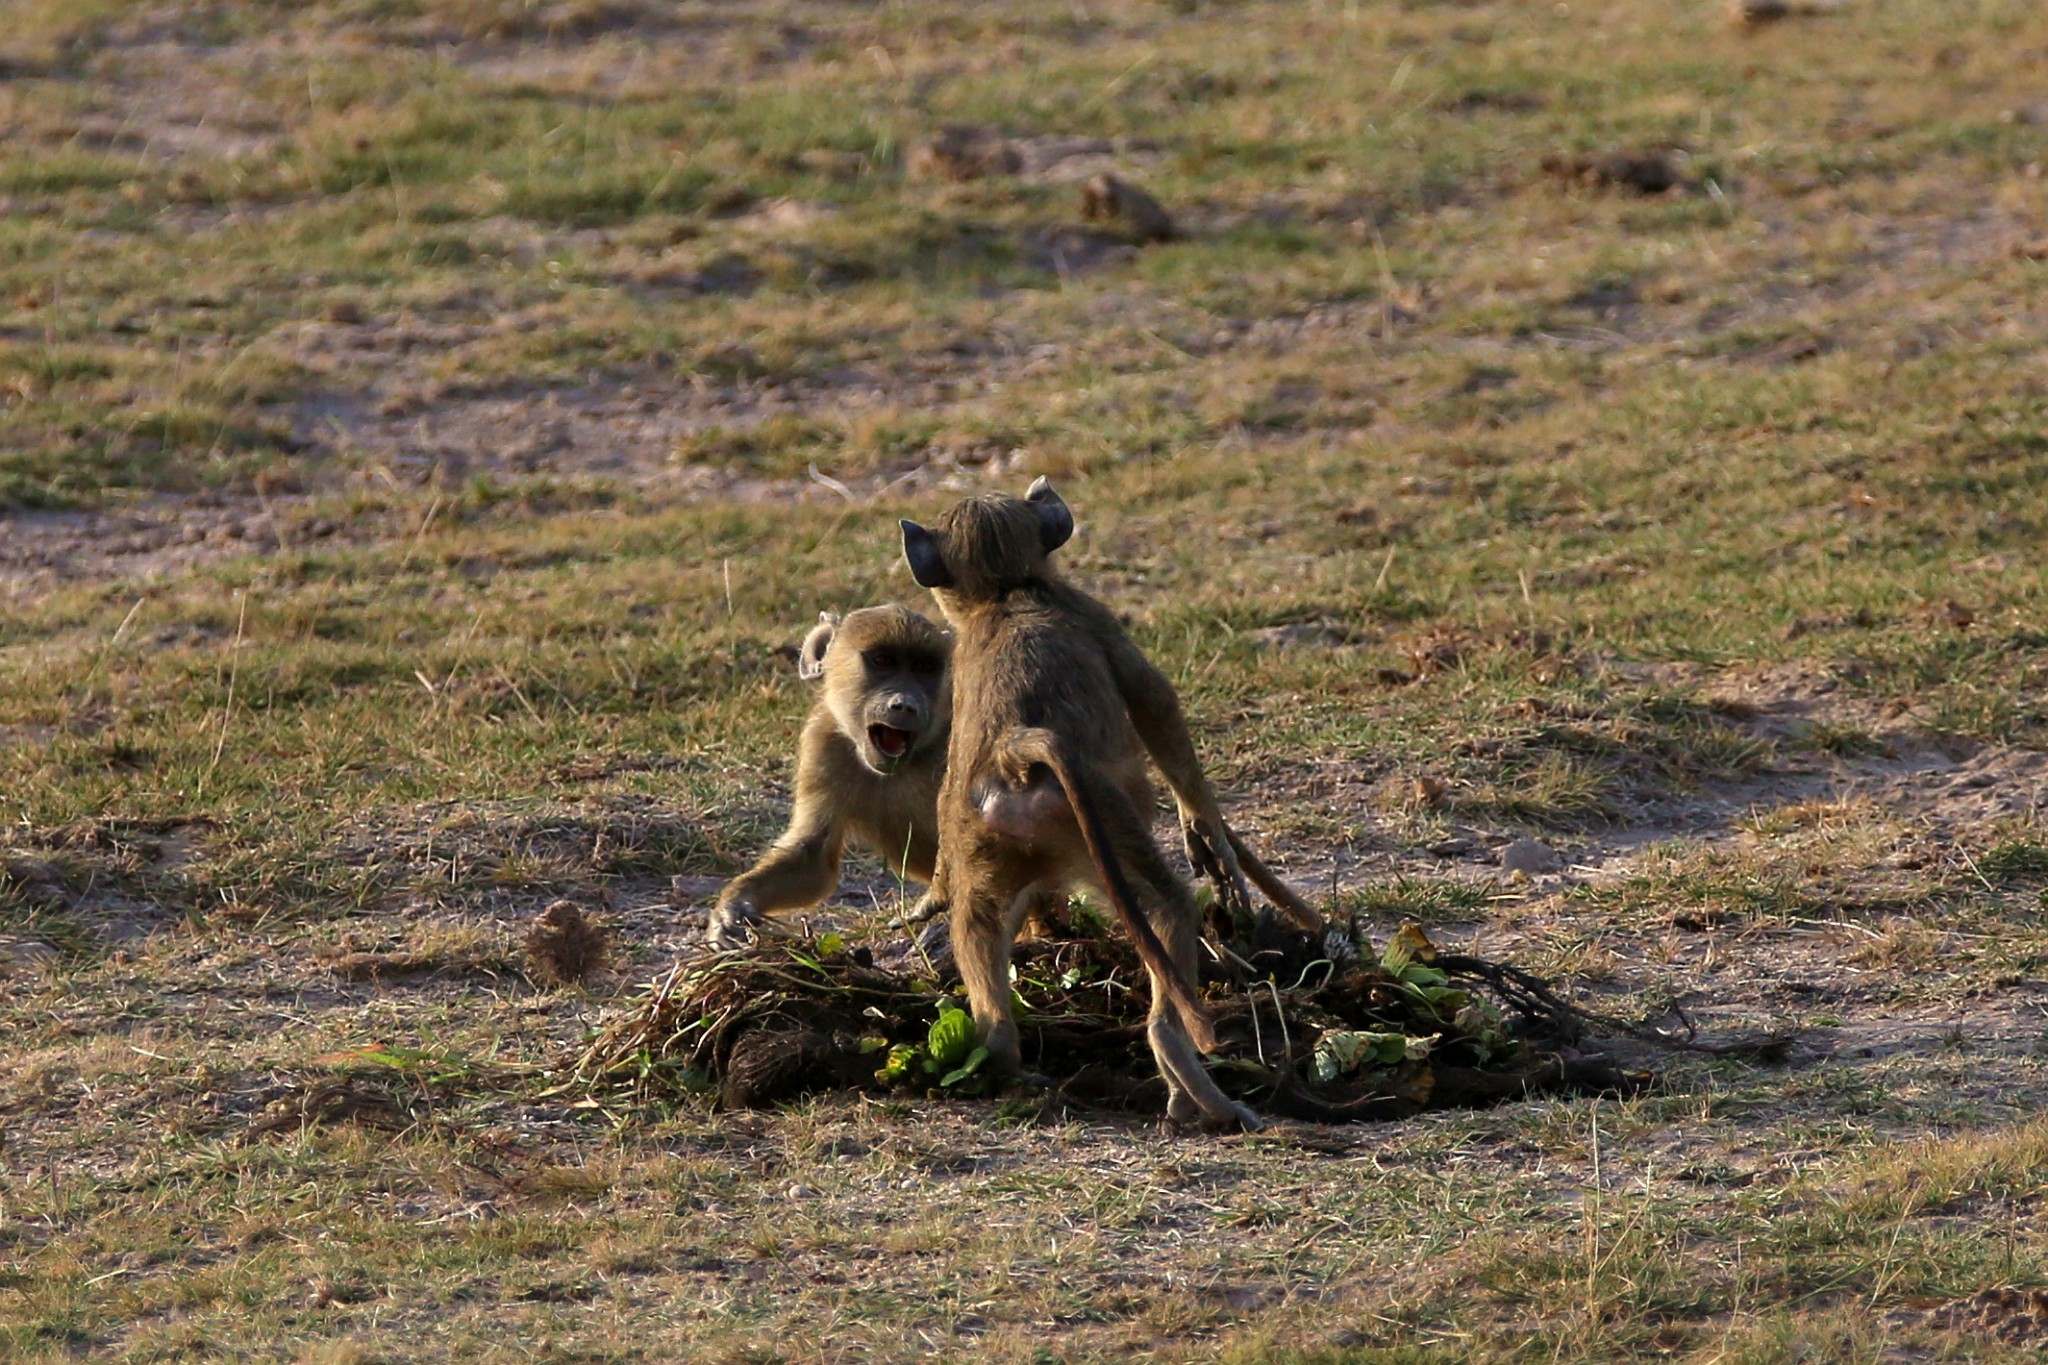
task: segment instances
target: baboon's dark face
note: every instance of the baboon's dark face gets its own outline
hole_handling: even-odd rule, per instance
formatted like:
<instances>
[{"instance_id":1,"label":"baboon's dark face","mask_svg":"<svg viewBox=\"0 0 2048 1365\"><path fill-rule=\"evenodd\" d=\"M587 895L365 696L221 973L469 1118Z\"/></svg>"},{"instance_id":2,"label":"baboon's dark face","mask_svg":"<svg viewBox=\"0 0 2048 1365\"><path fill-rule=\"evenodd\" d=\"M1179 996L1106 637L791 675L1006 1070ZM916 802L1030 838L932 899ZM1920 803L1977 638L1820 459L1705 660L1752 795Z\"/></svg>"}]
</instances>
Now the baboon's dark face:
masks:
<instances>
[{"instance_id":1,"label":"baboon's dark face","mask_svg":"<svg viewBox=\"0 0 2048 1365\"><path fill-rule=\"evenodd\" d=\"M888 775L914 755L944 742L950 719L949 638L924 617L903 607L886 607L853 612L842 621L825 652L824 667L828 698L842 732L852 740L863 763L878 774Z\"/></svg>"}]
</instances>

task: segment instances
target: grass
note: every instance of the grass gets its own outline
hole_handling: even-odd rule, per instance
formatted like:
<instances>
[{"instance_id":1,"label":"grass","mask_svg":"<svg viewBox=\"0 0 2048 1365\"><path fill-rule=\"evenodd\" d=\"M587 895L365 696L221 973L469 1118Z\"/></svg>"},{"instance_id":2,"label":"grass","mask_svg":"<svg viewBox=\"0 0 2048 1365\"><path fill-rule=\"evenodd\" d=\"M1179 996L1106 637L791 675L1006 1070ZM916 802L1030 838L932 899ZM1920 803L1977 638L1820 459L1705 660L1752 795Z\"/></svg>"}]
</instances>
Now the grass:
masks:
<instances>
[{"instance_id":1,"label":"grass","mask_svg":"<svg viewBox=\"0 0 2048 1365\"><path fill-rule=\"evenodd\" d=\"M675 7L634 0L152 3L17 4L0 44L0 1015L13 1045L0 1065L0 1354L16 1359L1210 1359L1232 1361L2023 1358L2026 1347L1932 1325L1921 1311L1991 1286L2040 1284L2041 912L2048 419L2032 325L2048 292L2037 62L2048 21L2018 0L1909 0L1733 32L1715 6L1169 4ZM1574 983L1611 1011L1808 1031L1788 1068L1680 1060L1654 1095L1430 1116L1386 1130L1175 1140L1092 1118L1022 1125L998 1105L819 1101L768 1115L576 1110L547 1080L613 999L682 951L707 896L778 831L804 693L783 653L815 611L916 596L894 553L893 519L1047 472L1082 522L1066 560L1175 680L1230 806L1294 880L1380 928L1404 917ZM563 896L614 924L617 979L543 991L519 967L524 926ZM1181 219L1184 240L1137 250L1080 219L1073 178L1102 164L1144 184ZM944 122L997 124L1025 148L1023 174L951 185L908 178L905 153ZM1652 198L1558 182L1544 154L1678 145L1687 185ZM1502 881L1497 849L1526 836L1554 845L1565 873ZM332 963L388 950L424 970L355 981ZM866 862L834 917L897 895ZM449 1059L433 1073L365 1061L372 1044Z\"/></svg>"}]
</instances>

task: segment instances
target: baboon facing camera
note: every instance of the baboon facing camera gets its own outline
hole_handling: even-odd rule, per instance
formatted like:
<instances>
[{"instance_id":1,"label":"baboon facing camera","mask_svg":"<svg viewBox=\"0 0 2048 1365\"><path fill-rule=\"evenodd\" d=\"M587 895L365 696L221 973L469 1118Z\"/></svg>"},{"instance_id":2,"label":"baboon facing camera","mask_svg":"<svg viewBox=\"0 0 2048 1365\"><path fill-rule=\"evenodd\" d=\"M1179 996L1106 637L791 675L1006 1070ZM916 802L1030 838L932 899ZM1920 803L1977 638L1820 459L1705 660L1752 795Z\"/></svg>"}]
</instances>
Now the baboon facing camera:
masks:
<instances>
[{"instance_id":1,"label":"baboon facing camera","mask_svg":"<svg viewBox=\"0 0 2048 1365\"><path fill-rule=\"evenodd\" d=\"M892 605L855 610L842 619L826 613L802 642L798 673L821 687L803 726L796 765L794 806L788 828L757 865L727 885L712 916L708 937L721 946L743 941L767 913L817 903L838 885L845 842L849 836L884 859L896 875L929 884L937 847L935 806L946 759L950 697L947 667L951 640L937 625L909 608Z\"/></svg>"}]
</instances>

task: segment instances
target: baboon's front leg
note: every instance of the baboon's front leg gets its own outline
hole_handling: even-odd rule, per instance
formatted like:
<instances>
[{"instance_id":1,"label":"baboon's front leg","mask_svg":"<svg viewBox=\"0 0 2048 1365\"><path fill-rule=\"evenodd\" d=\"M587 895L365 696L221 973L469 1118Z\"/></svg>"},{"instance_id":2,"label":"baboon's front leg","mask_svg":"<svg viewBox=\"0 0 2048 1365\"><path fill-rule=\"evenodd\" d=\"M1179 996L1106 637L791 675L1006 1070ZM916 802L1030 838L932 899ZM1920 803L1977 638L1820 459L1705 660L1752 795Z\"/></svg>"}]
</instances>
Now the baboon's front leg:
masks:
<instances>
[{"instance_id":1,"label":"baboon's front leg","mask_svg":"<svg viewBox=\"0 0 2048 1365\"><path fill-rule=\"evenodd\" d=\"M1249 892L1218 803L1194 749L1178 698L1169 680L1132 646L1116 651L1111 668L1137 734L1174 795L1191 868L1214 883L1221 902L1235 923L1249 919L1252 910Z\"/></svg>"},{"instance_id":2,"label":"baboon's front leg","mask_svg":"<svg viewBox=\"0 0 2048 1365\"><path fill-rule=\"evenodd\" d=\"M783 909L814 904L828 896L838 883L845 831L829 811L808 809L801 800L787 831L751 870L734 879L723 891L706 931L709 942L726 948L749 940L764 914Z\"/></svg>"}]
</instances>

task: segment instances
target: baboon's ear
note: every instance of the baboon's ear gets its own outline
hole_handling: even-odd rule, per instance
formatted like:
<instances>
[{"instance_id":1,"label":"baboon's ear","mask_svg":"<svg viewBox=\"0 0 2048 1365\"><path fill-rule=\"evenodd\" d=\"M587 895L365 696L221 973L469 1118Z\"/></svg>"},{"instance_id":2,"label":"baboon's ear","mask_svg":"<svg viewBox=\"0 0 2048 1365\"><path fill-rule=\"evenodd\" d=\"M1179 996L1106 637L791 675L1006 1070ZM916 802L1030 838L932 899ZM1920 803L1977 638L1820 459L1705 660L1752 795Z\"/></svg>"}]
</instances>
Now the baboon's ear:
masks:
<instances>
[{"instance_id":1,"label":"baboon's ear","mask_svg":"<svg viewBox=\"0 0 2048 1365\"><path fill-rule=\"evenodd\" d=\"M836 613L822 612L819 623L806 636L800 647L797 666L799 677L807 681L813 681L823 676L825 655L835 635L840 618Z\"/></svg>"},{"instance_id":2,"label":"baboon's ear","mask_svg":"<svg viewBox=\"0 0 2048 1365\"><path fill-rule=\"evenodd\" d=\"M927 529L910 520L902 520L903 553L915 580L920 586L930 589L951 588L955 577L944 562L935 536Z\"/></svg>"},{"instance_id":3,"label":"baboon's ear","mask_svg":"<svg viewBox=\"0 0 2048 1365\"><path fill-rule=\"evenodd\" d=\"M1025 497L1033 506L1039 518L1042 549L1048 554L1066 543L1073 533L1074 521L1070 509L1053 489L1046 477L1040 476L1032 483Z\"/></svg>"}]
</instances>

